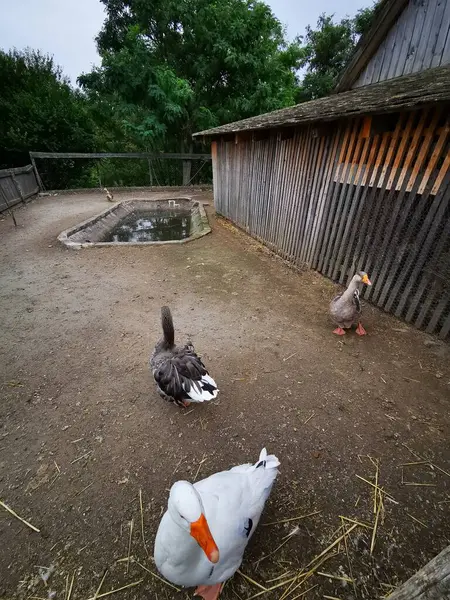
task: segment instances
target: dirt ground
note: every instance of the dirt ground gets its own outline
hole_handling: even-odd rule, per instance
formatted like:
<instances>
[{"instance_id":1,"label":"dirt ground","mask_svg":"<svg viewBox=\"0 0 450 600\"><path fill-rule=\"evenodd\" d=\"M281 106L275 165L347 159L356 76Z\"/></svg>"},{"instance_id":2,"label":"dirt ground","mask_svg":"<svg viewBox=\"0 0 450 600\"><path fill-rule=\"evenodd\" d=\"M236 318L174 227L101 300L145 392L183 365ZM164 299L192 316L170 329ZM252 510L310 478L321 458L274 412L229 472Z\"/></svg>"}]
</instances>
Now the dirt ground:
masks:
<instances>
[{"instance_id":1,"label":"dirt ground","mask_svg":"<svg viewBox=\"0 0 450 600\"><path fill-rule=\"evenodd\" d=\"M378 519L373 554L370 550L373 529L358 525L320 570L339 579L315 574L286 598L382 598L450 543L450 354L449 347L366 304L364 310L365 339L349 333L343 339L333 336L326 306L338 287L315 272L293 272L259 244L214 215L212 204L208 207L213 234L181 246L68 250L56 241L58 233L108 207L104 197L92 193L41 198L16 211L17 230L8 216L0 217L0 328L0 499L41 531L36 533L0 507L0 596L7 599L44 598L83 600L93 597L104 571L108 569L100 594L140 581L110 597L120 599L175 599L192 597L192 590L177 592L127 557L128 553L153 573L157 573L151 559L155 532L174 480L201 478L239 463L255 461L264 445L281 459L281 471L260 525L244 557L242 572L264 587L271 588L314 559L339 536L340 515L374 524L373 488L356 475L373 482L376 459L379 463L379 482L389 494ZM190 336L222 390L217 402L184 410L162 401L155 391L147 365L149 355L160 334L159 313L162 304L171 305L180 342ZM223 599L280 599L288 585L266 592L237 573L223 590ZM145 546L142 537L139 489L142 493ZM43 567L52 567L47 583L42 580ZM212 203L211 194L196 192L198 198ZM400 466L426 459L429 463ZM141 192L122 197L149 196ZM285 538L297 525L296 534Z\"/></svg>"}]
</instances>

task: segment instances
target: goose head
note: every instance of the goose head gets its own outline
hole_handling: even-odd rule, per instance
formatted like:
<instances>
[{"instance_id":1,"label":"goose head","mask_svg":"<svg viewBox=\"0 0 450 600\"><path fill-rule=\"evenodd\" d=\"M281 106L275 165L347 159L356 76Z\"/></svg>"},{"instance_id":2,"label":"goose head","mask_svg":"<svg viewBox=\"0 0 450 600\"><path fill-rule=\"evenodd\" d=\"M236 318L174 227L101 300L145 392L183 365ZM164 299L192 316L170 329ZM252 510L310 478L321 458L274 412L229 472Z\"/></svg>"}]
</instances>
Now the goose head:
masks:
<instances>
[{"instance_id":1,"label":"goose head","mask_svg":"<svg viewBox=\"0 0 450 600\"><path fill-rule=\"evenodd\" d=\"M217 563L219 559L219 551L209 528L204 512L203 504L200 496L192 484L186 481L178 481L171 487L168 503L168 511L171 517L176 524L187 532L195 539L211 563Z\"/></svg>"},{"instance_id":2,"label":"goose head","mask_svg":"<svg viewBox=\"0 0 450 600\"><path fill-rule=\"evenodd\" d=\"M368 276L366 272L362 271L358 271L360 272L356 273L353 279L357 282L359 283L360 282L362 283L370 286L371 285L371 281L370 281Z\"/></svg>"}]
</instances>

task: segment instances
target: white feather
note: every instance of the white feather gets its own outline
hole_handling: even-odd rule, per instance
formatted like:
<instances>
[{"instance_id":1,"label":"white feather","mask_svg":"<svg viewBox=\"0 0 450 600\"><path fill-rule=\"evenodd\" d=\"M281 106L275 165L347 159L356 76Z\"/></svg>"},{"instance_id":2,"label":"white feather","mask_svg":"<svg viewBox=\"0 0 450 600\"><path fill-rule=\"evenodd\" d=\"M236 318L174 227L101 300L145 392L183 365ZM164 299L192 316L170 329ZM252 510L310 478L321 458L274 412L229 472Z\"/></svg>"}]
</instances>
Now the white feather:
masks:
<instances>
[{"instance_id":1,"label":"white feather","mask_svg":"<svg viewBox=\"0 0 450 600\"><path fill-rule=\"evenodd\" d=\"M208 374L204 374L200 382L192 381L191 379L191 386L188 392L183 384L183 388L187 393L193 402L203 402L212 400L216 398L219 391L215 382ZM201 382L207 383L216 388L212 393L206 390L202 389Z\"/></svg>"}]
</instances>

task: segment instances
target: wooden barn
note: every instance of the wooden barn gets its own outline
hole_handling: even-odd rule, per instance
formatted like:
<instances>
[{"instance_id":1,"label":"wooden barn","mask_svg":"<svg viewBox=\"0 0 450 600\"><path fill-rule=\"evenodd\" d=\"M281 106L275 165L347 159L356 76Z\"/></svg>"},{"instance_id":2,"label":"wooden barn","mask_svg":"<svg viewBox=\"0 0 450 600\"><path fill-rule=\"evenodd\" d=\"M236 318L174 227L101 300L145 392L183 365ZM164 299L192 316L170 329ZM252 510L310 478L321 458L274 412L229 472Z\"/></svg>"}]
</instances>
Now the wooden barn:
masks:
<instances>
[{"instance_id":1,"label":"wooden barn","mask_svg":"<svg viewBox=\"0 0 450 600\"><path fill-rule=\"evenodd\" d=\"M444 339L450 334L450 0L382 0L372 29L360 40L353 58L331 96L197 133L195 137L211 141L212 148L215 206L217 211L295 265L310 267L345 285L357 269L368 271L373 284L364 291L364 297L383 309Z\"/></svg>"}]
</instances>

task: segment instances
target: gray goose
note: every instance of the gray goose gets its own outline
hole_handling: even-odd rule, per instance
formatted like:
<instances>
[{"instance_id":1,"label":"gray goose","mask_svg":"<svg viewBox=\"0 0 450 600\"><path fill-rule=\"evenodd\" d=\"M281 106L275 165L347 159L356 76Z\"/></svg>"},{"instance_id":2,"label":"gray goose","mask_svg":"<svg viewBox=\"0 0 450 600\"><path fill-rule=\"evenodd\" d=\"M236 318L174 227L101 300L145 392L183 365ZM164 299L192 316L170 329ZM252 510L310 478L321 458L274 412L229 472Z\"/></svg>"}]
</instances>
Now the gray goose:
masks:
<instances>
[{"instance_id":1,"label":"gray goose","mask_svg":"<svg viewBox=\"0 0 450 600\"><path fill-rule=\"evenodd\" d=\"M354 323L358 322L356 333L361 336L367 334L360 321L361 309L360 295L359 288L359 284L371 285L368 275L364 271L360 271L353 276L346 290L342 293L337 295L330 303L330 313L333 320L338 327L332 332L337 335L345 335L345 329L351 328Z\"/></svg>"},{"instance_id":2,"label":"gray goose","mask_svg":"<svg viewBox=\"0 0 450 600\"><path fill-rule=\"evenodd\" d=\"M156 345L150 359L150 366L156 383L157 389L161 397L180 406L187 407L192 402L200 403L215 399L219 391L215 382L209 374L200 358L195 352L194 348L191 343L184 346L176 346L173 322L170 309L165 305L161 310L161 318L163 333L163 337Z\"/></svg>"}]
</instances>

